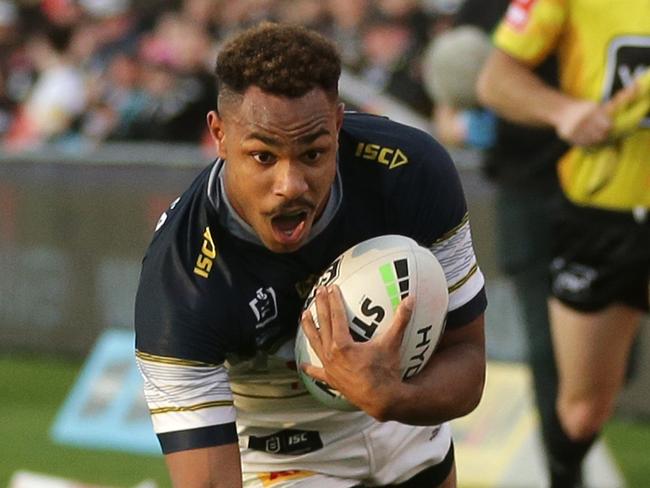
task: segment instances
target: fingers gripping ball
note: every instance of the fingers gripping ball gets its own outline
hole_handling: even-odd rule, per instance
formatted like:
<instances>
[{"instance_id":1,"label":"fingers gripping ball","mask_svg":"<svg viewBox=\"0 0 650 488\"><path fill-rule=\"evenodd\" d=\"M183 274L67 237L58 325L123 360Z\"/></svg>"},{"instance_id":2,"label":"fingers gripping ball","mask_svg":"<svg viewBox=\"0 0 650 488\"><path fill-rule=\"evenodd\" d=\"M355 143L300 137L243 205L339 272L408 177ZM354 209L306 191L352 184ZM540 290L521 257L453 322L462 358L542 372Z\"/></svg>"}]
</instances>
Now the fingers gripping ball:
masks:
<instances>
[{"instance_id":1,"label":"fingers gripping ball","mask_svg":"<svg viewBox=\"0 0 650 488\"><path fill-rule=\"evenodd\" d=\"M352 247L337 258L321 276L306 300L304 308L310 310L318 329L318 320L315 301L316 290L319 286L337 284L341 291L347 315L350 334L357 341L367 341L391 327L397 308L401 301L409 295L415 295L415 304L411 318L405 330L400 349L400 370L403 380L413 377L424 367L433 352L444 329L448 305L447 283L442 268L430 250L420 246L412 239L397 235L388 235L367 240ZM306 374L299 367L299 374L308 391L317 399L329 407L340 410L357 410L338 391ZM301 327L299 327L295 345L295 356L298 364L305 363L322 366L321 362L311 346Z\"/></svg>"}]
</instances>

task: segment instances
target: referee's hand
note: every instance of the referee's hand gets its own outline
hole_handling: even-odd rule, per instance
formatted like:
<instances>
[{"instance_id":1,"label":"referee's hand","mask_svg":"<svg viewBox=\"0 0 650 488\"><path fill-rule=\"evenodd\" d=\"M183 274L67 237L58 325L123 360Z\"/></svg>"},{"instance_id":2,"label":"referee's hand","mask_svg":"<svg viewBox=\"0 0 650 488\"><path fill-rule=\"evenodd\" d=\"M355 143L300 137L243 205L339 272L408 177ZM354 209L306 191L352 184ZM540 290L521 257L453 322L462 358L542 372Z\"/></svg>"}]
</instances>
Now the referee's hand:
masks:
<instances>
[{"instance_id":1,"label":"referee's hand","mask_svg":"<svg viewBox=\"0 0 650 488\"><path fill-rule=\"evenodd\" d=\"M559 137L571 145L576 146L592 146L604 143L607 139L612 128L612 118L606 106L590 100L582 100L574 99L566 105L562 113L556 126L556 131Z\"/></svg>"}]
</instances>

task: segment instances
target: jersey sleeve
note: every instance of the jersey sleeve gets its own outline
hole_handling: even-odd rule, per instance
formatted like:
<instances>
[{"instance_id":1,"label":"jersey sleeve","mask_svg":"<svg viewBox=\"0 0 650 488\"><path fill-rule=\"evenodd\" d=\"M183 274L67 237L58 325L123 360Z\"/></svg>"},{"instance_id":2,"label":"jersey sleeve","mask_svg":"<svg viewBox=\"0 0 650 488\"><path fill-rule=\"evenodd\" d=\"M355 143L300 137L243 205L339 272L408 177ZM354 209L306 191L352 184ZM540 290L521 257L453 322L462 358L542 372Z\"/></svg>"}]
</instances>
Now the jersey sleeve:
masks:
<instances>
[{"instance_id":1,"label":"jersey sleeve","mask_svg":"<svg viewBox=\"0 0 650 488\"><path fill-rule=\"evenodd\" d=\"M233 443L237 442L234 405L227 373L224 366L170 357L156 355L136 350L136 361L144 381L144 392L154 429L164 454L178 451Z\"/></svg>"},{"instance_id":2,"label":"jersey sleeve","mask_svg":"<svg viewBox=\"0 0 650 488\"><path fill-rule=\"evenodd\" d=\"M193 207L182 199L175 210L169 212L168 220L156 233L143 262L135 309L136 361L144 381L144 394L163 453L233 443L237 442L234 405L228 374L224 365L226 354L236 349L240 341L237 324L233 319L228 298L229 289L225 284L218 265L219 254L205 221L194 217L187 208ZM196 256L205 252L213 261L209 273L196 271ZM209 253L204 241L210 237Z\"/></svg>"},{"instance_id":3,"label":"jersey sleeve","mask_svg":"<svg viewBox=\"0 0 650 488\"><path fill-rule=\"evenodd\" d=\"M493 36L494 45L511 56L530 66L538 66L554 49L562 32L567 16L566 0L512 0L503 18L499 24Z\"/></svg>"},{"instance_id":4,"label":"jersey sleeve","mask_svg":"<svg viewBox=\"0 0 650 488\"><path fill-rule=\"evenodd\" d=\"M227 314L208 304L203 297L206 291L194 282L199 280L182 270L174 270L173 260L145 259L136 302L136 362L144 380L144 394L163 453L236 442L235 413L228 375L224 365L227 338L220 335L219 326L227 325Z\"/></svg>"}]
</instances>

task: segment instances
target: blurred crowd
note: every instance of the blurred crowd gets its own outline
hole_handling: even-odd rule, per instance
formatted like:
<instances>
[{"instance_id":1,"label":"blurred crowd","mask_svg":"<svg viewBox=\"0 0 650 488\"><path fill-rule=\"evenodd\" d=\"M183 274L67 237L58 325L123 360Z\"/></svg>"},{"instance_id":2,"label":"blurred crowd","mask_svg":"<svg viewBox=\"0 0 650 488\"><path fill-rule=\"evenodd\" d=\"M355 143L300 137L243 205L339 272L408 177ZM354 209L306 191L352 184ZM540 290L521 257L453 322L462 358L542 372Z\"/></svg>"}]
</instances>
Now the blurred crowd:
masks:
<instances>
[{"instance_id":1,"label":"blurred crowd","mask_svg":"<svg viewBox=\"0 0 650 488\"><path fill-rule=\"evenodd\" d=\"M337 41L347 69L376 90L393 96L427 118L431 114L432 102L422 82L422 55L428 43L448 26L459 1L453 0L137 0L0 0L0 146L6 150L32 149L44 143L54 143L73 149L109 140L184 142L189 143L206 142L205 115L216 103L216 91L212 74L218 45L234 31L264 19L302 24L314 28Z\"/></svg>"}]
</instances>

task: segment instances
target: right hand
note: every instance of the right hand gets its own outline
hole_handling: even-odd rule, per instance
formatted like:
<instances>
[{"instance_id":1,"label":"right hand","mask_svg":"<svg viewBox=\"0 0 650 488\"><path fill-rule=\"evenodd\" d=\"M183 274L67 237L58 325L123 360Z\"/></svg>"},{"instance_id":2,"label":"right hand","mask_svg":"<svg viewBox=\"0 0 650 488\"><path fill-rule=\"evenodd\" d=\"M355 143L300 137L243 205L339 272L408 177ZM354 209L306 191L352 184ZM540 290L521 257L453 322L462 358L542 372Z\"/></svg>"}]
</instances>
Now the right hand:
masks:
<instances>
[{"instance_id":1,"label":"right hand","mask_svg":"<svg viewBox=\"0 0 650 488\"><path fill-rule=\"evenodd\" d=\"M572 145L579 146L591 146L601 144L606 141L612 128L612 122L610 113L605 106L589 100L572 100L565 108L560 115L555 128L559 137Z\"/></svg>"},{"instance_id":2,"label":"right hand","mask_svg":"<svg viewBox=\"0 0 650 488\"><path fill-rule=\"evenodd\" d=\"M305 373L318 380L324 382L344 395L347 400L380 421L395 420L389 417L392 407L401 401L401 388L405 387L400 369L400 347L404 333L412 314L414 298L411 296L402 301L390 327L366 342L356 342L350 334L348 318L342 295L338 286L332 285L326 288L321 286L316 292L316 305L319 327L316 327L311 311L307 310L302 317L302 326L311 346L321 362L322 368L307 363L299 365Z\"/></svg>"}]
</instances>

